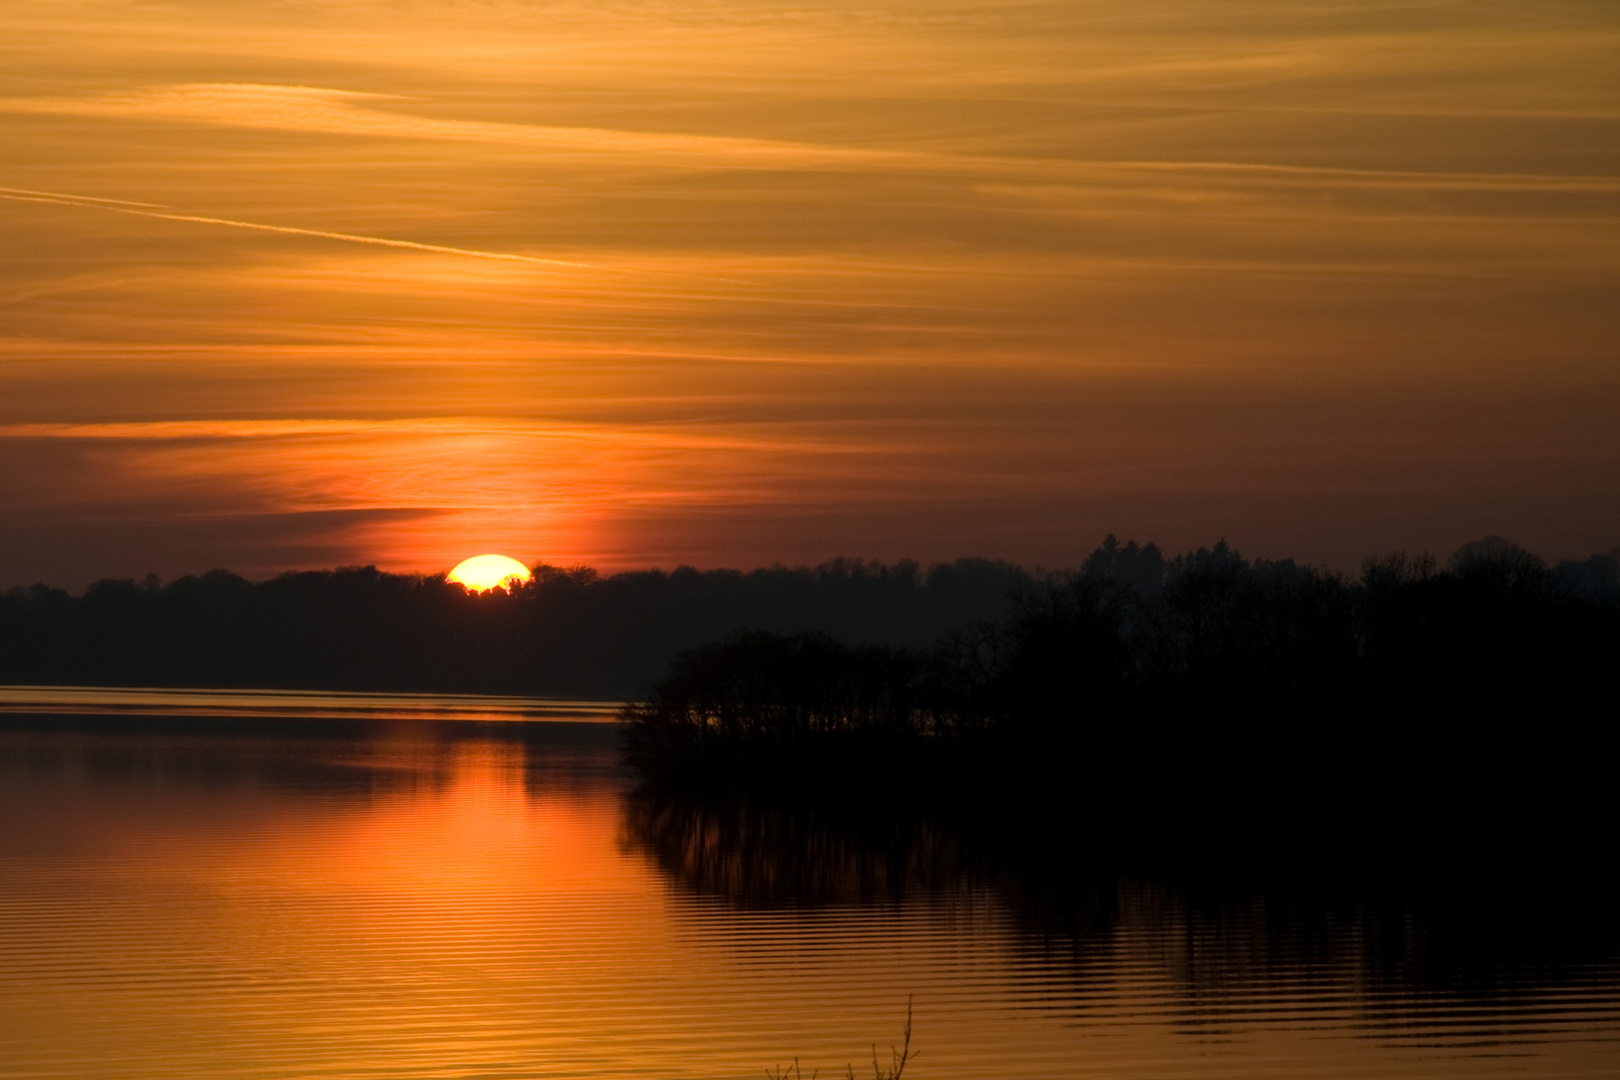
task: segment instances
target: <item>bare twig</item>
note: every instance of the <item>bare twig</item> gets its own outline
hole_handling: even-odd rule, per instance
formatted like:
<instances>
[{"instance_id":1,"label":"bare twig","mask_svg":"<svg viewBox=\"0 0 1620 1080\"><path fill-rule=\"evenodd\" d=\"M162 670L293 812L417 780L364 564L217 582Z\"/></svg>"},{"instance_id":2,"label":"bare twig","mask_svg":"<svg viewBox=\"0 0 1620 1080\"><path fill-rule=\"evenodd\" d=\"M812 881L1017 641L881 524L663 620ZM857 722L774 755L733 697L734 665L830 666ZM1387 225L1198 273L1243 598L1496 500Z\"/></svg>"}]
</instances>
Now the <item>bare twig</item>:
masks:
<instances>
[{"instance_id":1,"label":"bare twig","mask_svg":"<svg viewBox=\"0 0 1620 1080\"><path fill-rule=\"evenodd\" d=\"M796 1056L790 1070L781 1066L777 1066L767 1070L766 1075L769 1080L803 1080L799 1060ZM818 1071L812 1073L811 1080L816 1080Z\"/></svg>"},{"instance_id":2,"label":"bare twig","mask_svg":"<svg viewBox=\"0 0 1620 1080\"><path fill-rule=\"evenodd\" d=\"M913 999L908 997L907 1017L903 1032L903 1044L898 1050L891 1043L890 1050L891 1061L886 1069L879 1060L874 1043L872 1050L872 1063L874 1080L900 1080L908 1062L919 1055L910 1048L913 1029ZM855 1080L855 1072L853 1066L849 1064L846 1068L846 1080Z\"/></svg>"},{"instance_id":3,"label":"bare twig","mask_svg":"<svg viewBox=\"0 0 1620 1080\"><path fill-rule=\"evenodd\" d=\"M886 1068L879 1060L874 1043L872 1049L872 1063L874 1080L900 1080L908 1062L920 1055L911 1049L913 1029L913 999L908 996L906 1020L903 1031L903 1041L898 1050L892 1043L890 1047L890 1063ZM790 1069L779 1066L766 1071L767 1080L802 1080L799 1061L796 1057ZM857 1080L853 1065L846 1065L845 1080ZM811 1080L816 1080L816 1073L812 1073Z\"/></svg>"}]
</instances>

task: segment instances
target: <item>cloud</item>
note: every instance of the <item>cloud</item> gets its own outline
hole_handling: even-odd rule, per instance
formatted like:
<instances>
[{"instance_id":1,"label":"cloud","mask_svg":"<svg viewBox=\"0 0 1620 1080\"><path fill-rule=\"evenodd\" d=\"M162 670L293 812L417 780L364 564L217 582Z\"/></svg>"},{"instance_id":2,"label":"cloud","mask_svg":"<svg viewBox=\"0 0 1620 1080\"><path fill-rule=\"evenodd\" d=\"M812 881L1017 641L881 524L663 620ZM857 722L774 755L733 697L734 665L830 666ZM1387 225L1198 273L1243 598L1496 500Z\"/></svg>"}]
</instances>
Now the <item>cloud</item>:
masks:
<instances>
[{"instance_id":1,"label":"cloud","mask_svg":"<svg viewBox=\"0 0 1620 1080\"><path fill-rule=\"evenodd\" d=\"M810 142L577 126L543 125L427 117L379 107L374 103L409 104L413 98L323 88L252 84L178 84L127 94L85 98L0 98L0 111L187 123L366 137L481 143L567 157L603 158L660 168L777 170L872 169L958 174L962 177L1105 181L1111 185L1135 187L1146 177L1179 177L1196 186L1238 184L1242 186L1620 194L1620 177L1537 173L1356 168L1233 160L1092 159L1024 153L994 154L923 149L872 142L859 146ZM149 211L151 216L518 261L547 260L370 237ZM123 200L1 188L12 197L26 196L152 208Z\"/></svg>"},{"instance_id":2,"label":"cloud","mask_svg":"<svg viewBox=\"0 0 1620 1080\"><path fill-rule=\"evenodd\" d=\"M395 97L311 87L249 84L183 84L156 88L132 94L85 98L12 98L0 100L0 111L166 121L368 137L473 142L573 155L631 157L644 162L704 168L735 166L762 168L822 166L891 160L893 155L882 151L754 138L435 118L376 108L366 102L405 100Z\"/></svg>"},{"instance_id":3,"label":"cloud","mask_svg":"<svg viewBox=\"0 0 1620 1080\"><path fill-rule=\"evenodd\" d=\"M787 505L807 498L882 501L914 466L912 453L872 431L866 438L798 425L570 424L456 417L390 419L262 419L0 425L0 458L10 467L0 478L0 502L14 511L0 529L0 555L7 575L73 581L62 567L100 566L96 576L195 569L202 562L261 573L326 561L355 562L354 552L384 552L391 567L423 570L450 565L476 547L577 562L598 548L600 530L627 513L680 513L683 507ZM53 544L72 536L75 556L57 558ZM127 553L113 551L120 533L133 545Z\"/></svg>"},{"instance_id":4,"label":"cloud","mask_svg":"<svg viewBox=\"0 0 1620 1080\"><path fill-rule=\"evenodd\" d=\"M283 564L364 561L426 569L487 548L560 560L741 562L859 552L946 557L976 551L1062 563L1071 537L1125 529L1202 543L1219 533L1313 559L1458 539L1421 521L1535 537L1486 511L1536 499L1549 544L1574 551L1615 518L1617 167L1612 16L1584 3L1526 13L1509 0L1411 5L1049 2L981 7L525 3L124 5L73 2L70 14L33 12L0 88L4 145L0 217L0 536L37 528L32 558L69 558L76 520L95 541L75 566L114 572L122 520L182 553L126 572L247 564L210 521L262 522L266 535L333 522L332 549L287 544ZM1351 537L1353 517L1382 515L1388 535ZM699 287L699 278L755 279L753 289Z\"/></svg>"},{"instance_id":5,"label":"cloud","mask_svg":"<svg viewBox=\"0 0 1620 1080\"><path fill-rule=\"evenodd\" d=\"M166 578L222 567L257 578L298 567L351 565L375 561L376 554L366 546L366 538L380 531L427 529L452 511L420 507L390 507L305 511L234 511L198 506L185 513L172 508L78 507L31 513L24 520L9 522L0 532L0 588L43 582L77 590L96 577L140 577L153 571Z\"/></svg>"}]
</instances>

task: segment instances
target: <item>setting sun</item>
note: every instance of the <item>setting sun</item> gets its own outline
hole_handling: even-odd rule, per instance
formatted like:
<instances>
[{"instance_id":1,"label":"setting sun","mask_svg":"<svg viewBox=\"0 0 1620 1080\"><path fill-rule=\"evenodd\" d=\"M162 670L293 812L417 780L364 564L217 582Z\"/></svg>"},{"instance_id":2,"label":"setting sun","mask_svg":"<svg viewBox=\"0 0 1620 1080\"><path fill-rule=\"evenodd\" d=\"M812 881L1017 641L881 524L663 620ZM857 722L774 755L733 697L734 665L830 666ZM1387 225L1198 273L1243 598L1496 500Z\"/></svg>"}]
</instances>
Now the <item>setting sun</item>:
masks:
<instances>
[{"instance_id":1,"label":"setting sun","mask_svg":"<svg viewBox=\"0 0 1620 1080\"><path fill-rule=\"evenodd\" d=\"M494 554L484 554L464 560L446 575L448 581L460 584L471 591L482 592L497 588L509 588L514 583L526 582L532 579L531 571L520 562L506 556Z\"/></svg>"}]
</instances>

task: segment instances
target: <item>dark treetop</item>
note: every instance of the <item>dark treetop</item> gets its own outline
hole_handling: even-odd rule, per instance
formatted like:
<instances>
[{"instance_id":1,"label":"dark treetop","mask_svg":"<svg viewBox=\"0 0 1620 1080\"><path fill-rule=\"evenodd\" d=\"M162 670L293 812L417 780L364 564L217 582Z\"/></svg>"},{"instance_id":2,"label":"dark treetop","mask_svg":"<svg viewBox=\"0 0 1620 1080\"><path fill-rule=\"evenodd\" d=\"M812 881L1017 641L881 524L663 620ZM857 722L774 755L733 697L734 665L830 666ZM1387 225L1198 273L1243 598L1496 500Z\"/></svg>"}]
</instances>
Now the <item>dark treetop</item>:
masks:
<instances>
[{"instance_id":1,"label":"dark treetop","mask_svg":"<svg viewBox=\"0 0 1620 1080\"><path fill-rule=\"evenodd\" d=\"M1466 545L1441 570L1432 558L1395 555L1369 560L1356 580L1283 562L1249 562L1222 545L1166 561L1156 548L1108 541L1076 574L1052 579L1015 600L1005 617L952 630L927 649L845 644L820 635L743 634L681 655L647 699L625 710L629 758L653 788L737 793L807 805L930 807L982 822L1009 815L1021 824L999 836L1041 835L1043 822L1094 845L1151 831L1161 842L1198 844L1202 831L1320 845L1329 837L1459 851L1458 833L1483 843L1517 829L1530 844L1553 822L1565 835L1612 815L1609 773L1617 743L1613 681L1620 662L1620 589L1613 555L1552 566L1498 538Z\"/></svg>"}]
</instances>

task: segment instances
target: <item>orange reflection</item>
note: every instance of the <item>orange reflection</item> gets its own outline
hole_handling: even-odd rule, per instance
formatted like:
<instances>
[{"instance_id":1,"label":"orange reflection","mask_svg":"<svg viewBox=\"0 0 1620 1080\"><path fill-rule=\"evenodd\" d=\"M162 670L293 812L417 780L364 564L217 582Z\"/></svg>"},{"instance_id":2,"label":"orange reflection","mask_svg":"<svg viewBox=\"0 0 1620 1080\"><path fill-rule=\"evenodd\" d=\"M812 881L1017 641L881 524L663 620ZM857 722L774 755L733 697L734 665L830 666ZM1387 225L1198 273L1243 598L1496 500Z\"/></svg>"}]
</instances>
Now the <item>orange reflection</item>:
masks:
<instances>
[{"instance_id":1,"label":"orange reflection","mask_svg":"<svg viewBox=\"0 0 1620 1080\"><path fill-rule=\"evenodd\" d=\"M1614 1059L1616 975L1607 961L1567 973L1568 982L1458 995L1396 974L1359 917L1297 943L1275 935L1283 915L1258 898L1212 912L1163 887L1124 883L1068 936L1033 934L970 877L941 890L821 906L737 904L666 879L621 830L621 779L611 772L612 747L428 737L401 727L393 737L284 739L9 730L0 734L0 955L0 1034L13 1072L177 1079L296 1074L417 1075L446 1070L543 1078L628 1076L747 1077L799 1055L808 1069L834 1069L896 1038L908 995L917 1001L917 1045L940 1080L991 1076L1028 1080L1056 1075L1437 1078L1602 1075ZM792 862L745 867L747 875L796 877ZM693 837L696 858L720 852Z\"/></svg>"}]
</instances>

